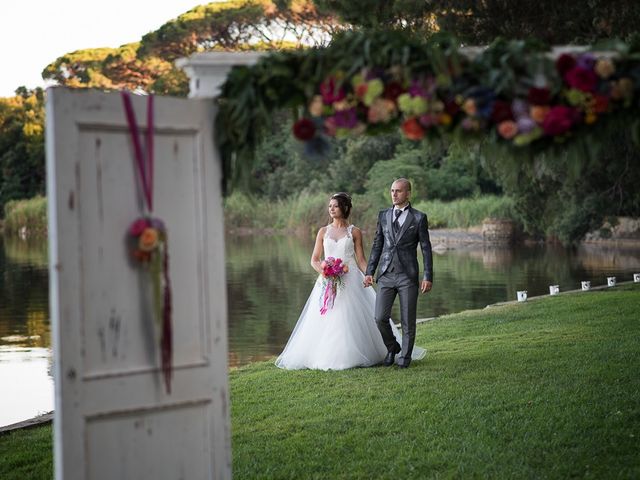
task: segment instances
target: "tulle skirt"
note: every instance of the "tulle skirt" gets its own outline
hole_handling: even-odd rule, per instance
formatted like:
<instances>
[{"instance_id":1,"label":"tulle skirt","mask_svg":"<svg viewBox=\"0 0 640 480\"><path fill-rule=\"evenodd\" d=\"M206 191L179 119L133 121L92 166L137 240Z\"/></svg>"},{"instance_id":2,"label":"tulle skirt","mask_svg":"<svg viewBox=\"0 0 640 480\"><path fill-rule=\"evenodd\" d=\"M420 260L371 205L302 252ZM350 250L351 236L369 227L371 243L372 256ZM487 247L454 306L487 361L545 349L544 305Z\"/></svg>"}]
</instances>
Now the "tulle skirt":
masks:
<instances>
[{"instance_id":1,"label":"tulle skirt","mask_svg":"<svg viewBox=\"0 0 640 480\"><path fill-rule=\"evenodd\" d=\"M324 291L322 277L318 278L284 350L275 362L278 367L286 369L300 369L341 370L356 367L365 367L380 364L388 352L374 319L376 293L372 287L364 288L363 283L364 276L353 263L349 272L343 276L344 287L337 291L333 307L323 315L320 313L321 299ZM415 346L411 358L417 360L425 356L426 350ZM401 345L401 336L390 318L391 325L397 340Z\"/></svg>"}]
</instances>

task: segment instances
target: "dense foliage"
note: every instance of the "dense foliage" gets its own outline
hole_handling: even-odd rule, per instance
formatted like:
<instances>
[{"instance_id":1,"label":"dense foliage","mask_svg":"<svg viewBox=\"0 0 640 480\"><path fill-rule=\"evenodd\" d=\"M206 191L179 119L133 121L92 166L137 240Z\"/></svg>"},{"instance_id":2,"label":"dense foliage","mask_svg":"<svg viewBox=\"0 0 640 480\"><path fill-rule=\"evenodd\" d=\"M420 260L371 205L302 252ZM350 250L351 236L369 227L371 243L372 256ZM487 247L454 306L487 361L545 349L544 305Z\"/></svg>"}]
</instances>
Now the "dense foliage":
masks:
<instances>
[{"instance_id":1,"label":"dense foliage","mask_svg":"<svg viewBox=\"0 0 640 480\"><path fill-rule=\"evenodd\" d=\"M535 38L550 44L591 44L604 38L624 38L637 31L640 14L640 3L634 0L619 0L615 2L608 0L563 1L551 0L525 1L517 0L440 0L436 1L418 0L388 0L377 2L365 0L313 0L319 10L337 13L345 22L365 28L377 28L381 26L410 30L426 34L436 31L454 32L464 43L474 45L489 44L499 37L514 39Z\"/></svg>"},{"instance_id":2,"label":"dense foliage","mask_svg":"<svg viewBox=\"0 0 640 480\"><path fill-rule=\"evenodd\" d=\"M233 69L220 100L219 139L229 185L240 184L256 198L290 202L303 191L311 195L344 189L360 196L371 210L385 203L389 179L401 175L414 179L416 200L472 198L477 194L506 192L513 199L520 223L530 234L556 237L567 243L579 239L586 230L599 227L606 215L640 215L638 151L631 141L632 133L638 134L638 114L604 121L604 104L584 95L568 95L559 76L552 78L549 90L554 98L576 103L585 120L596 121L595 133L580 132L564 135L549 148L504 149L495 139L513 134L513 127L470 136L430 139L432 132L420 133L415 124L404 126L409 138L427 137L415 144L402 139L393 125L367 125L369 136L300 143L291 137L291 110L295 119L309 111L314 95L322 94L321 85L333 74L336 86L367 68L392 69L373 72L386 82L385 75L401 75L427 68L442 85L469 66L452 37L437 33L448 29L464 44L493 44L462 76L463 83L478 75L494 91L498 100L521 94L539 80L536 73L548 74L531 53L545 50L544 44L591 43L616 36L630 41L607 45L637 63L638 43L629 38L640 18L640 4L627 0L615 4L602 0L582 2L538 2L446 0L442 2L399 0L372 3L361 0L232 0L197 6L135 42L120 47L80 50L61 56L44 69L43 77L69 87L121 88L179 96L187 95L187 77L173 66L175 58L206 50L274 49L274 53L251 69ZM20 88L16 97L0 100L0 216L5 201L44 193L42 92ZM627 79L621 89L631 101L627 106L637 109L639 71L628 64L612 74L611 81L619 81L624 70ZM486 111L486 96L479 90L472 105L461 104L451 120L461 122L465 106ZM449 111L436 111L440 126L447 127ZM494 41L498 38L537 38L537 42ZM526 74L536 81L524 86L513 81ZM425 106L406 102L409 112ZM312 46L309 50L286 48Z\"/></svg>"},{"instance_id":3,"label":"dense foliage","mask_svg":"<svg viewBox=\"0 0 640 480\"><path fill-rule=\"evenodd\" d=\"M45 195L44 135L44 104L43 93L42 89L30 90L19 88L16 96L8 98L0 98L0 217L3 216L4 206L7 202L14 199L27 198L37 195Z\"/></svg>"},{"instance_id":4,"label":"dense foliage","mask_svg":"<svg viewBox=\"0 0 640 480\"><path fill-rule=\"evenodd\" d=\"M80 50L68 53L58 58L43 70L43 78L69 87L93 87L103 89L121 89L138 90L165 95L184 96L188 93L188 80L183 71L175 67L174 60L197 52L213 50L268 50L298 47L311 44L322 44L330 39L330 34L339 27L331 14L319 14L310 1L302 0L275 3L269 0L232 0L197 6L142 37L141 41L128 44L115 48L101 48Z\"/></svg>"}]
</instances>

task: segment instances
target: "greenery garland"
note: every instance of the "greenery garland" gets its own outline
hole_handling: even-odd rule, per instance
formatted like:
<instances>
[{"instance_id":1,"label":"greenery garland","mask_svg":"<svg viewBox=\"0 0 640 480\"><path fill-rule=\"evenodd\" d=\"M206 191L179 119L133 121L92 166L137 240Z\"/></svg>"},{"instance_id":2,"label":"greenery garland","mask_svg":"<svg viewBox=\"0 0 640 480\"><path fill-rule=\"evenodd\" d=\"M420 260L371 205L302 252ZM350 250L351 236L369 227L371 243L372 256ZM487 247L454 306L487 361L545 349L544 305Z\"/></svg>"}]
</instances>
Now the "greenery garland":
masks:
<instances>
[{"instance_id":1,"label":"greenery garland","mask_svg":"<svg viewBox=\"0 0 640 480\"><path fill-rule=\"evenodd\" d=\"M496 41L485 49L462 49L452 36L440 33L425 40L400 31L366 32L349 31L336 37L328 47L272 53L250 67L234 67L223 86L218 102L217 135L228 187L247 178L253 164L253 151L261 134L272 122L274 111L290 107L297 119L292 133L305 144L306 153L321 156L328 146L327 138L385 132L400 127L407 138L414 140L451 137L478 138L514 153L562 149L571 139L589 137L589 142L596 143L607 119L624 118L637 144L640 136L640 42L610 42L553 57L548 47L534 41Z\"/></svg>"}]
</instances>

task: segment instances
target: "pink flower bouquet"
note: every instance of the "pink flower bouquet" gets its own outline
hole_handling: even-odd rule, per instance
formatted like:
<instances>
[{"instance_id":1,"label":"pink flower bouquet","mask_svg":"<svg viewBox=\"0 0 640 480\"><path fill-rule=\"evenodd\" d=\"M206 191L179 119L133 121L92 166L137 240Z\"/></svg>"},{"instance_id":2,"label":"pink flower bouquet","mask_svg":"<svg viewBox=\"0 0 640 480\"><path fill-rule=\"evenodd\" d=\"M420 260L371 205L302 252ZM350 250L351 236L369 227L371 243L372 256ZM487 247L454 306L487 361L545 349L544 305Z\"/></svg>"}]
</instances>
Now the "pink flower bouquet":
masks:
<instances>
[{"instance_id":1,"label":"pink flower bouquet","mask_svg":"<svg viewBox=\"0 0 640 480\"><path fill-rule=\"evenodd\" d=\"M323 316L327 311L333 307L338 288L342 288L344 285L342 278L342 276L349 271L348 265L344 264L340 258L328 257L321 263L323 277L322 292L320 299L320 312Z\"/></svg>"}]
</instances>

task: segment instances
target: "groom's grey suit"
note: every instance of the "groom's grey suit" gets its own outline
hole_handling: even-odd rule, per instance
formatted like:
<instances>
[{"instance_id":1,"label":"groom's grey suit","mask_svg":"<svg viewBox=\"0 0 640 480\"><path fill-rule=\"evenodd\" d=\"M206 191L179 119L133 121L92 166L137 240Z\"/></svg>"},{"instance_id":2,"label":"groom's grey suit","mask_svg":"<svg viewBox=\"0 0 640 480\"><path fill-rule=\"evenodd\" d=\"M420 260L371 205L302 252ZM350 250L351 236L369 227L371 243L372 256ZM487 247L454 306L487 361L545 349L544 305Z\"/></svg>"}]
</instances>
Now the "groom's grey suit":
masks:
<instances>
[{"instance_id":1,"label":"groom's grey suit","mask_svg":"<svg viewBox=\"0 0 640 480\"><path fill-rule=\"evenodd\" d=\"M401 326L403 334L402 338L401 355L398 359L398 364L405 366L409 365L415 340L417 302L419 282L419 268L417 256L417 248L419 244L422 252L424 267L423 280L433 281L432 252L428 229L428 222L426 214L414 209L409 204L407 215L400 229L395 233L393 226L394 218L393 207L379 212L377 227L367 268L366 275L373 275L377 271L377 282L379 287L375 309L375 319L388 351L398 353L400 349L389 324L391 311L396 295L400 297Z\"/></svg>"}]
</instances>

